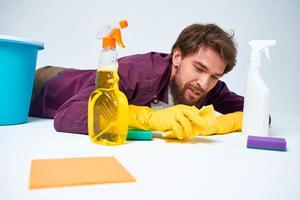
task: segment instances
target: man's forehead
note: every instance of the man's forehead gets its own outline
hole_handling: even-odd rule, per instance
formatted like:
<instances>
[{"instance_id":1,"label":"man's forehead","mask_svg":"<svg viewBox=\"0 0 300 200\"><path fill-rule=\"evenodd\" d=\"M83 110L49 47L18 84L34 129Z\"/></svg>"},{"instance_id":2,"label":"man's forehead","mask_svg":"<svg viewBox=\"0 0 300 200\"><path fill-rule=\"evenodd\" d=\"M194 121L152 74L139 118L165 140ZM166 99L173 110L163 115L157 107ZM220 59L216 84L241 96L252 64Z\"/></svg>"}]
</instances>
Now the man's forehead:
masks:
<instances>
[{"instance_id":1,"label":"man's forehead","mask_svg":"<svg viewBox=\"0 0 300 200\"><path fill-rule=\"evenodd\" d=\"M204 65L209 68L220 68L221 70L225 69L226 65L226 61L215 51L211 48L200 48L197 52L187 55L186 58L191 59L191 61L196 63L200 63Z\"/></svg>"}]
</instances>

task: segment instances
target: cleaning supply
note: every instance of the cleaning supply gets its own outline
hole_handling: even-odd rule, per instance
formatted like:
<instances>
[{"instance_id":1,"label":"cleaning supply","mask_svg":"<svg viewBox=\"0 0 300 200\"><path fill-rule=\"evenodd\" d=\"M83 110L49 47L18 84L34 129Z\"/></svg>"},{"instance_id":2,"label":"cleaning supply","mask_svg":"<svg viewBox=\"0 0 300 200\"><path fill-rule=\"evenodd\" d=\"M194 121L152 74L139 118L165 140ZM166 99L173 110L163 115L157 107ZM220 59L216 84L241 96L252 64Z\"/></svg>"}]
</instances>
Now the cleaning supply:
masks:
<instances>
[{"instance_id":1,"label":"cleaning supply","mask_svg":"<svg viewBox=\"0 0 300 200\"><path fill-rule=\"evenodd\" d=\"M129 128L133 128L143 130L163 131L163 138L191 139L195 138L198 135L204 130L215 126L215 118L214 110L212 106L207 106L199 110L193 106L182 105L178 105L163 109L158 110L154 110L146 106L141 106L129 105Z\"/></svg>"},{"instance_id":2,"label":"cleaning supply","mask_svg":"<svg viewBox=\"0 0 300 200\"><path fill-rule=\"evenodd\" d=\"M283 138L264 137L256 136L248 136L247 141L247 148L263 149L270 150L286 151L286 140Z\"/></svg>"},{"instance_id":3,"label":"cleaning supply","mask_svg":"<svg viewBox=\"0 0 300 200\"><path fill-rule=\"evenodd\" d=\"M119 83L116 43L121 47L125 47L121 35L121 29L127 27L128 25L126 20L121 20L118 25L109 24L104 26L100 35L102 42L102 49L100 57L99 65L97 70L95 83L96 87L94 91L90 96L88 104L88 131L90 139L93 143L107 145L117 145L125 143L128 129L128 102L126 96L119 89L118 83Z\"/></svg>"},{"instance_id":4,"label":"cleaning supply","mask_svg":"<svg viewBox=\"0 0 300 200\"><path fill-rule=\"evenodd\" d=\"M259 71L261 66L262 55L265 53L268 59L270 60L268 51L270 46L276 45L276 40L253 40L248 43L251 47L251 56L247 82L246 87L244 103L243 115L242 132L246 135L250 134L260 136L268 136L269 120L269 99L270 97L269 90L262 78Z\"/></svg>"},{"instance_id":5,"label":"cleaning supply","mask_svg":"<svg viewBox=\"0 0 300 200\"><path fill-rule=\"evenodd\" d=\"M237 131L241 131L243 112L236 112L218 116L216 116L214 109L212 105L202 107L201 109L197 109L196 107L192 106L182 105L178 105L163 109L158 110L154 110L150 108L145 106L141 106L129 105L129 128L135 129L159 131L162 132L162 136L165 138L188 139L192 139L199 135L204 136L212 135L217 134L224 134Z\"/></svg>"},{"instance_id":6,"label":"cleaning supply","mask_svg":"<svg viewBox=\"0 0 300 200\"><path fill-rule=\"evenodd\" d=\"M36 64L38 51L44 49L44 44L40 42L22 38L12 36L4 35L0 35L0 68L1 66L0 79L0 125L11 125L25 123L28 118L30 103L32 92Z\"/></svg>"},{"instance_id":7,"label":"cleaning supply","mask_svg":"<svg viewBox=\"0 0 300 200\"><path fill-rule=\"evenodd\" d=\"M134 129L130 129L129 131L128 129L127 140L152 140L153 138L153 136L152 131L140 130Z\"/></svg>"},{"instance_id":8,"label":"cleaning supply","mask_svg":"<svg viewBox=\"0 0 300 200\"><path fill-rule=\"evenodd\" d=\"M216 125L211 127L211 128L203 130L200 135L215 135L228 134L228 133L241 131L242 127L243 112L237 111L239 112L235 112L217 116L216 119Z\"/></svg>"},{"instance_id":9,"label":"cleaning supply","mask_svg":"<svg viewBox=\"0 0 300 200\"><path fill-rule=\"evenodd\" d=\"M132 128L144 130L163 131L163 137L168 137L182 139L189 138L193 138L197 135L193 129L193 124L199 125L199 129L207 127L207 123L198 113L198 109L195 107L183 105L178 105L163 109L158 110L154 110L146 106L141 106L129 105L129 128Z\"/></svg>"},{"instance_id":10,"label":"cleaning supply","mask_svg":"<svg viewBox=\"0 0 300 200\"><path fill-rule=\"evenodd\" d=\"M30 174L29 189L36 189L56 187L73 186L78 185L97 184L110 183L131 182L135 182L135 179L127 170L116 158L112 157L76 157L72 158L46 159L32 160L31 165Z\"/></svg>"}]
</instances>

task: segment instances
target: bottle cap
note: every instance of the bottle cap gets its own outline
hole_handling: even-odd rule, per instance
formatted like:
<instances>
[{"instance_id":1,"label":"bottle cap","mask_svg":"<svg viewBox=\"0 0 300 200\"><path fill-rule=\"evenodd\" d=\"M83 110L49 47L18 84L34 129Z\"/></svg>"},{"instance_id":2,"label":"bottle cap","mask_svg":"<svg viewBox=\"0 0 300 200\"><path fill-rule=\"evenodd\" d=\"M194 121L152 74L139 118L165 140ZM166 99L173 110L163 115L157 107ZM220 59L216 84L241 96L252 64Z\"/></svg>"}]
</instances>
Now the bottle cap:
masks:
<instances>
[{"instance_id":1,"label":"bottle cap","mask_svg":"<svg viewBox=\"0 0 300 200\"><path fill-rule=\"evenodd\" d=\"M112 49L116 48L116 39L112 37L103 37L102 44L103 47L106 48L114 48Z\"/></svg>"}]
</instances>

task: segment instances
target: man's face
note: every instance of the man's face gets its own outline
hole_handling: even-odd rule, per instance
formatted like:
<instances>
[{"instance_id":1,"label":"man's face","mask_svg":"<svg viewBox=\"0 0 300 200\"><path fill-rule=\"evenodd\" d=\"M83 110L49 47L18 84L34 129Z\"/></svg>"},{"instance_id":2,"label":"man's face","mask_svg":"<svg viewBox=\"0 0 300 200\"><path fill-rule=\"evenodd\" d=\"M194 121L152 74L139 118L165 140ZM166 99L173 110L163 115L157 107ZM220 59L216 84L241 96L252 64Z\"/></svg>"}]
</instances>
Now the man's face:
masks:
<instances>
[{"instance_id":1,"label":"man's face","mask_svg":"<svg viewBox=\"0 0 300 200\"><path fill-rule=\"evenodd\" d=\"M197 106L201 105L206 95L216 84L219 78L223 75L226 65L225 61L219 56L219 54L209 47L201 47L198 52L190 55L188 55L182 58L181 53L179 49L175 49L173 53L172 62L173 60L171 77L170 84L171 93L173 97L175 105L176 104L194 105Z\"/></svg>"}]
</instances>

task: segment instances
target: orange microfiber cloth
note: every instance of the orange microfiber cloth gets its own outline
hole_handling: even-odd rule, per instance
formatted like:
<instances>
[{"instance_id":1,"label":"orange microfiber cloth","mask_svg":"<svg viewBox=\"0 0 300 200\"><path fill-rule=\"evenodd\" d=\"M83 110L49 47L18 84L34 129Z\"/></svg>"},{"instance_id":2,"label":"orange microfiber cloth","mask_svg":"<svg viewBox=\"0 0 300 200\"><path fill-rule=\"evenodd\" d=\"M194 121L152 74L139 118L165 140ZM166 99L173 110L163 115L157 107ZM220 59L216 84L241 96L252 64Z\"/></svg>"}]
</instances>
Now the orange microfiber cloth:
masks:
<instances>
[{"instance_id":1,"label":"orange microfiber cloth","mask_svg":"<svg viewBox=\"0 0 300 200\"><path fill-rule=\"evenodd\" d=\"M81 158L75 158L53 159L46 159L32 160L31 166L30 181L29 188L32 189L54 187L58 187L76 185L95 184L104 183L127 182L131 182L136 180L114 157L83 157Z\"/></svg>"}]
</instances>

